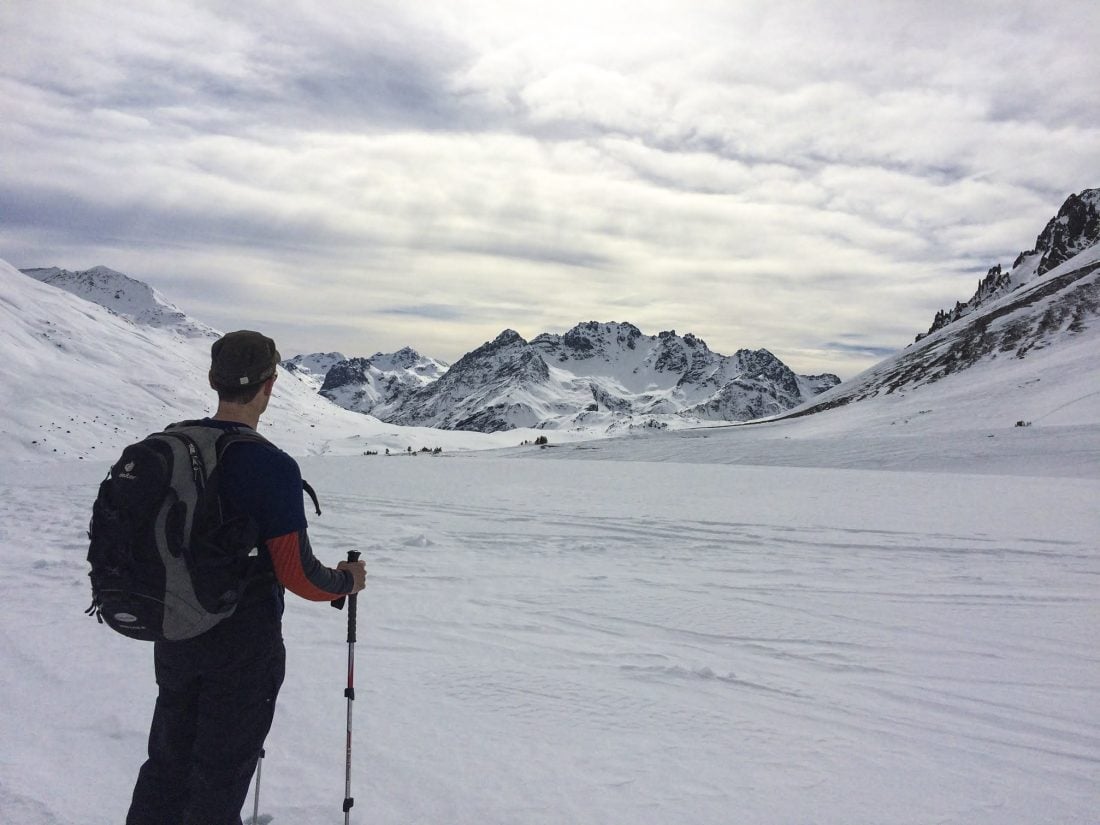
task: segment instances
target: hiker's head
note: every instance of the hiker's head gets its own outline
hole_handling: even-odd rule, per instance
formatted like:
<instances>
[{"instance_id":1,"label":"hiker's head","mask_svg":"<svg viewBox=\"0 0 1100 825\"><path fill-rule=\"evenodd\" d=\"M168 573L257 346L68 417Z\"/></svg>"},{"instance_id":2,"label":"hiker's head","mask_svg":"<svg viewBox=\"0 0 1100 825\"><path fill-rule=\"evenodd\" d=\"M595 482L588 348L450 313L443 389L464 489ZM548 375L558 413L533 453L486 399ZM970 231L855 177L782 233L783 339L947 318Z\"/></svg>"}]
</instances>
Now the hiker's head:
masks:
<instances>
[{"instance_id":1,"label":"hiker's head","mask_svg":"<svg viewBox=\"0 0 1100 825\"><path fill-rule=\"evenodd\" d=\"M218 392L219 401L241 404L249 404L265 385L275 377L280 356L273 340L256 331L242 330L228 333L213 343L211 351L210 386Z\"/></svg>"}]
</instances>

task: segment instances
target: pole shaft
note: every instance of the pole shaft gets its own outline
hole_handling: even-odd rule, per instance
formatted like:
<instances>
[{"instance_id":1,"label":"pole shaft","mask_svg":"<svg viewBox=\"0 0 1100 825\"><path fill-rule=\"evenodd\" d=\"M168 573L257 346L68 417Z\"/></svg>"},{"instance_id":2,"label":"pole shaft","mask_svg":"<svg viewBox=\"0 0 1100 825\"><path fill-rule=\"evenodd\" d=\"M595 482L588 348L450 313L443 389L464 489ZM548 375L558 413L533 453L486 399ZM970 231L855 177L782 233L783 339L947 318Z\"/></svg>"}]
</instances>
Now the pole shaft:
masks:
<instances>
[{"instance_id":1,"label":"pole shaft","mask_svg":"<svg viewBox=\"0 0 1100 825\"><path fill-rule=\"evenodd\" d=\"M353 702L355 698L354 673L357 612L357 596L353 594L348 597L348 682L345 694L347 701L345 792L343 808L345 816L345 825L350 825L350 811L354 803L351 790L352 742ZM360 556L359 551L348 551L348 562L358 561Z\"/></svg>"},{"instance_id":2,"label":"pole shaft","mask_svg":"<svg viewBox=\"0 0 1100 825\"><path fill-rule=\"evenodd\" d=\"M265 750L261 749L257 765L254 804L253 825L258 825L260 789L262 774L262 765L265 754Z\"/></svg>"}]
</instances>

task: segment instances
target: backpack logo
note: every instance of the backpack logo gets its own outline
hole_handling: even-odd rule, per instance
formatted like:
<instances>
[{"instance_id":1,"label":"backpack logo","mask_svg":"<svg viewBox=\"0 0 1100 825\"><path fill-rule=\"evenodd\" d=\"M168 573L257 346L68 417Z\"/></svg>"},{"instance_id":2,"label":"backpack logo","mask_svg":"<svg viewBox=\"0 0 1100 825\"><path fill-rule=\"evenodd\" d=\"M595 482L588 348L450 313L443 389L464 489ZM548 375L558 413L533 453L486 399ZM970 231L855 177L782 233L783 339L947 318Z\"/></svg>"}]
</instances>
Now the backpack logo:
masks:
<instances>
[{"instance_id":1,"label":"backpack logo","mask_svg":"<svg viewBox=\"0 0 1100 825\"><path fill-rule=\"evenodd\" d=\"M130 480L136 480L137 477L131 474L136 465L132 460L123 467L123 471L120 475L120 477Z\"/></svg>"}]
</instances>

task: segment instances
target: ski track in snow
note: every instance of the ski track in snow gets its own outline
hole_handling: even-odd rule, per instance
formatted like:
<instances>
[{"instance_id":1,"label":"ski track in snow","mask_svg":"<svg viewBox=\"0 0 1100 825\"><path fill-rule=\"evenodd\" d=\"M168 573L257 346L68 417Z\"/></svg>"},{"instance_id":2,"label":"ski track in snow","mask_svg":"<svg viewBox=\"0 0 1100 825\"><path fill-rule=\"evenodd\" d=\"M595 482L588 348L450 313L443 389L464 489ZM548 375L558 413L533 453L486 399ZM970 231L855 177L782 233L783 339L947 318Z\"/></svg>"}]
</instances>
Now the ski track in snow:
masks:
<instances>
[{"instance_id":1,"label":"ski track in snow","mask_svg":"<svg viewBox=\"0 0 1100 825\"><path fill-rule=\"evenodd\" d=\"M310 526L315 550L331 563L353 548L363 549L372 576L359 610L353 823L971 823L1094 822L1100 795L1100 658L1095 643L1100 571L1095 544L1099 517L1078 502L1096 500L1100 482L1058 479L990 479L850 471L644 465L465 458L415 461L312 459L302 463L327 512ZM154 691L149 647L117 637L79 614L88 600L83 532L97 480L89 468L57 469L35 481L24 467L0 473L0 536L9 565L2 585L0 807L4 821L38 825L121 822L143 748ZM264 764L262 809L277 822L320 823L338 820L343 792L344 614L292 599L286 622L289 670Z\"/></svg>"}]
</instances>

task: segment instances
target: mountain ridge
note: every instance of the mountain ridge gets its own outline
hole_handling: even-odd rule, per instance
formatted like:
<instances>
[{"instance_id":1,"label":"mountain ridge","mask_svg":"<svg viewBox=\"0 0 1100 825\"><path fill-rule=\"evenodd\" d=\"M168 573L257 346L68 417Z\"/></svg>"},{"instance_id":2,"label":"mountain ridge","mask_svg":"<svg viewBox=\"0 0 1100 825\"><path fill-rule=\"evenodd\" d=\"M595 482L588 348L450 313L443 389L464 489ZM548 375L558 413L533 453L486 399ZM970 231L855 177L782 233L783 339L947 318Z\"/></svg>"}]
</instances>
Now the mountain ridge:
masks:
<instances>
[{"instance_id":1,"label":"mountain ridge","mask_svg":"<svg viewBox=\"0 0 1100 825\"><path fill-rule=\"evenodd\" d=\"M21 273L41 282L58 288L98 305L111 312L138 325L166 329L186 338L216 338L220 334L209 326L190 317L151 286L108 267L100 265L87 270L68 270L56 267L21 269Z\"/></svg>"},{"instance_id":2,"label":"mountain ridge","mask_svg":"<svg viewBox=\"0 0 1100 825\"><path fill-rule=\"evenodd\" d=\"M1100 242L1100 188L1093 188L1068 196L1056 214L1047 223L1037 237L1033 248L1019 253L1009 271L1005 272L1000 264L995 264L980 281L974 295L966 302L957 301L953 309L938 311L928 331L917 335L915 342L972 313L993 300L1027 285L1073 257Z\"/></svg>"},{"instance_id":3,"label":"mountain ridge","mask_svg":"<svg viewBox=\"0 0 1100 825\"><path fill-rule=\"evenodd\" d=\"M816 399L776 419L805 416L879 396L906 393L951 377L963 377L966 371L982 363L1021 361L1037 352L1076 340L1100 341L1100 244L1092 245L1022 287L989 299L966 315L925 336L907 348Z\"/></svg>"},{"instance_id":4,"label":"mountain ridge","mask_svg":"<svg viewBox=\"0 0 1100 825\"><path fill-rule=\"evenodd\" d=\"M618 429L636 426L670 426L704 420L743 420L790 409L817 392L840 383L836 375L798 376L767 350L740 350L731 357L712 352L703 340L689 333L680 337L672 329L648 336L631 323L586 321L561 334L542 333L528 341L510 328L460 358L444 375L397 404L375 408L374 413L387 422L490 432L518 427L565 429L582 426Z\"/></svg>"}]
</instances>

